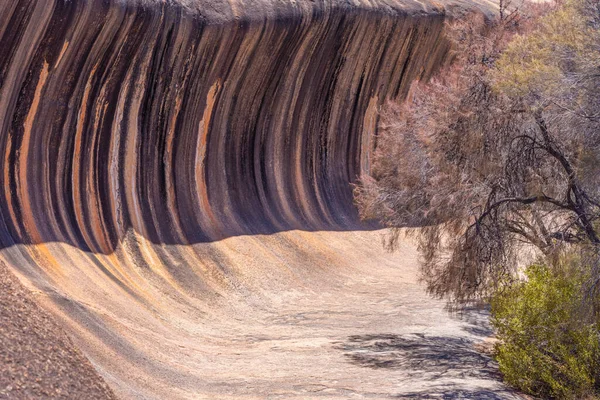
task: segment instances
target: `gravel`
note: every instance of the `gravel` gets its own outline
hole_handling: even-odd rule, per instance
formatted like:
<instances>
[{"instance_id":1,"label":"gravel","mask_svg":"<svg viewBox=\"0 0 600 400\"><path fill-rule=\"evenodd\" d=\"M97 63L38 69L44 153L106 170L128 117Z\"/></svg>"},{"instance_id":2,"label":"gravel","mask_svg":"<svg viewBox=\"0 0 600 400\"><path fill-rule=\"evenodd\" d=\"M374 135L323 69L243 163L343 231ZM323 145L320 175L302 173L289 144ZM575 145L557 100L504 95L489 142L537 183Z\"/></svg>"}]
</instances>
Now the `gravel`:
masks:
<instances>
[{"instance_id":1,"label":"gravel","mask_svg":"<svg viewBox=\"0 0 600 400\"><path fill-rule=\"evenodd\" d=\"M115 399L115 396L90 363L74 345L66 334L48 314L37 305L32 295L4 265L0 262L0 399Z\"/></svg>"}]
</instances>

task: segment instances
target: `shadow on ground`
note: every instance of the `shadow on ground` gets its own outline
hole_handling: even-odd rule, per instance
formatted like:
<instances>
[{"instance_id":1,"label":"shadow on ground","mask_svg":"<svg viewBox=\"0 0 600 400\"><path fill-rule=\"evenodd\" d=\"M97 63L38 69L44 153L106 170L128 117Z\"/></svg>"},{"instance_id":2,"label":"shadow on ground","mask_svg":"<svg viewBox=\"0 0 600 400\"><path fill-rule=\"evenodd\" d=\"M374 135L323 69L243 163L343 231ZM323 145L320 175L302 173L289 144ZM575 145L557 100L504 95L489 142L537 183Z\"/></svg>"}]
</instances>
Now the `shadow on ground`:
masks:
<instances>
[{"instance_id":1,"label":"shadow on ground","mask_svg":"<svg viewBox=\"0 0 600 400\"><path fill-rule=\"evenodd\" d=\"M505 400L508 398L514 398L513 394L508 391L494 391L482 389L477 390L441 389L438 391L430 391L432 390L414 392L402 394L394 397L400 399L445 399L450 400L467 399L471 400L475 399L480 400Z\"/></svg>"},{"instance_id":2,"label":"shadow on ground","mask_svg":"<svg viewBox=\"0 0 600 400\"><path fill-rule=\"evenodd\" d=\"M421 391L411 391L396 395L394 398L405 399L466 399L493 400L520 399L516 393L507 388L478 387L477 381L493 380L499 382L501 379L497 365L490 355L482 353L477 346L484 339L489 337L494 333L489 321L489 309L484 307L464 308L457 312L452 312L454 318L462 320L465 324L462 328L466 335L454 336L413 333L400 335L394 334L370 334L349 336L345 342L337 343L336 348L342 351L349 362L360 367L375 369L394 369L402 371L403 376L431 382L441 379L440 383L445 382L450 384L431 387ZM471 382L467 387L450 383L458 381Z\"/></svg>"},{"instance_id":3,"label":"shadow on ground","mask_svg":"<svg viewBox=\"0 0 600 400\"><path fill-rule=\"evenodd\" d=\"M432 380L442 378L484 378L497 377L497 369L492 359L488 356L480 353L473 348L473 341L463 338L440 336L429 336L422 334L410 334L401 336L392 334L374 334L372 335L356 335L348 337L346 342L338 344L337 348L341 350L351 363L364 367L378 369L402 369L409 376L418 376L422 379Z\"/></svg>"},{"instance_id":4,"label":"shadow on ground","mask_svg":"<svg viewBox=\"0 0 600 400\"><path fill-rule=\"evenodd\" d=\"M473 306L471 307L467 307L453 313L453 317L463 321L467 324L462 329L466 332L476 337L484 338L492 336L494 332L490 323L490 315L489 306Z\"/></svg>"}]
</instances>

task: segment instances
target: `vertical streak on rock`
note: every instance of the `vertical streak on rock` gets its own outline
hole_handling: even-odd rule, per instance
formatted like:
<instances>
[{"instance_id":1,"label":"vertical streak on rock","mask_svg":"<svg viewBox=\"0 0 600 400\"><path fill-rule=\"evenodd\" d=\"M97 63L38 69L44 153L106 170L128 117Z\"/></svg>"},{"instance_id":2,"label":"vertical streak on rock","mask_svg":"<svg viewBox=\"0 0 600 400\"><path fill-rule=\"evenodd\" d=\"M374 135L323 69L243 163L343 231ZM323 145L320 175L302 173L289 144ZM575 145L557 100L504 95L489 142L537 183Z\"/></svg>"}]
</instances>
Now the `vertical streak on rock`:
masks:
<instances>
[{"instance_id":1,"label":"vertical streak on rock","mask_svg":"<svg viewBox=\"0 0 600 400\"><path fill-rule=\"evenodd\" d=\"M28 162L33 124L40 102L41 94L48 77L48 72L49 66L45 60L35 90L34 96L23 126L23 135L19 151L18 165L19 177L17 183L22 212L24 228L31 239L36 243L40 243L42 238L36 226L36 221L33 220L33 213L31 205L29 190L31 189L27 175L29 162Z\"/></svg>"},{"instance_id":2,"label":"vertical streak on rock","mask_svg":"<svg viewBox=\"0 0 600 400\"><path fill-rule=\"evenodd\" d=\"M93 250L100 251L96 247L92 238L88 233L86 228L87 224L86 213L84 213L84 196L86 195L81 193L82 181L82 160L83 154L86 150L83 144L83 138L85 126L87 119L88 105L91 90L96 68L96 65L92 70L86 84L79 110L75 132L73 157L72 166L72 183L74 214L86 244Z\"/></svg>"},{"instance_id":3,"label":"vertical streak on rock","mask_svg":"<svg viewBox=\"0 0 600 400\"><path fill-rule=\"evenodd\" d=\"M209 201L208 193L205 176L206 176L206 165L205 161L207 148L207 140L209 132L211 120L216 98L218 96L221 86L220 82L216 81L211 87L207 96L205 109L199 124L198 130L198 137L196 151L195 174L195 182L197 189L198 202L199 206L199 211L206 220L204 226L213 227L213 229L218 226L217 218L212 211ZM207 231L208 237L219 238L219 233Z\"/></svg>"}]
</instances>

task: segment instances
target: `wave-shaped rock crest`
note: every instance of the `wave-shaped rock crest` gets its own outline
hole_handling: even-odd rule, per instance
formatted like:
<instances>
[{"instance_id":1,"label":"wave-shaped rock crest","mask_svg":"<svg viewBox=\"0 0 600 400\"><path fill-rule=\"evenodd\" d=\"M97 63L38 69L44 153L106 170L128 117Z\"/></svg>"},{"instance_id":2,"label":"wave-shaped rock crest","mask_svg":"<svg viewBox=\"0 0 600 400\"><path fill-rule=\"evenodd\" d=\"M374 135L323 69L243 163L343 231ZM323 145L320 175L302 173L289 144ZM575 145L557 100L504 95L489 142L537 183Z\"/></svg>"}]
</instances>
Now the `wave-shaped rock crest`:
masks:
<instances>
[{"instance_id":1,"label":"wave-shaped rock crest","mask_svg":"<svg viewBox=\"0 0 600 400\"><path fill-rule=\"evenodd\" d=\"M403 94L411 80L428 75L447 49L440 37L441 16L416 18L358 10L331 12L314 8L312 14L294 18L206 25L177 7L130 7L98 1L16 2L1 14L6 23L0 44L1 98L0 102L2 183L1 213L6 226L1 239L5 244L61 241L92 252L111 253L130 227L155 243L196 243L240 234L267 233L290 229L344 229L356 227L356 212L352 206L350 185L360 173L369 149L363 148L375 130L377 108L385 99Z\"/></svg>"}]
</instances>

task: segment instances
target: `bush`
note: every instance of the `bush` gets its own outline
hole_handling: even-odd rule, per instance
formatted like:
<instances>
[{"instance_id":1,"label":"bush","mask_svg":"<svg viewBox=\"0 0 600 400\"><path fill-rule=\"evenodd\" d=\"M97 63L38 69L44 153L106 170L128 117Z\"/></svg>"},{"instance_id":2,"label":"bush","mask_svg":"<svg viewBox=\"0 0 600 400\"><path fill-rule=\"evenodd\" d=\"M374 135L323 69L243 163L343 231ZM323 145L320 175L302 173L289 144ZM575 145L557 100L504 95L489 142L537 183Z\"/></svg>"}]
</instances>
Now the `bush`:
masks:
<instances>
[{"instance_id":1,"label":"bush","mask_svg":"<svg viewBox=\"0 0 600 400\"><path fill-rule=\"evenodd\" d=\"M573 267L550 268L540 263L529 266L525 272L526 277L525 281L505 285L492 299L492 322L496 329L499 341L496 350L496 356L500 369L508 383L527 393L544 398L572 399L593 398L599 394L599 377L600 359L599 326L582 307L583 285L586 278Z\"/></svg>"}]
</instances>

